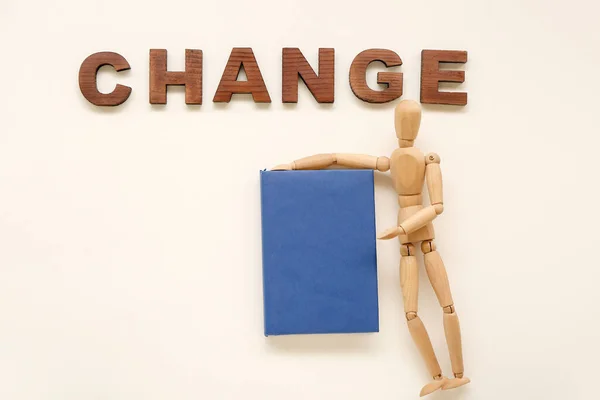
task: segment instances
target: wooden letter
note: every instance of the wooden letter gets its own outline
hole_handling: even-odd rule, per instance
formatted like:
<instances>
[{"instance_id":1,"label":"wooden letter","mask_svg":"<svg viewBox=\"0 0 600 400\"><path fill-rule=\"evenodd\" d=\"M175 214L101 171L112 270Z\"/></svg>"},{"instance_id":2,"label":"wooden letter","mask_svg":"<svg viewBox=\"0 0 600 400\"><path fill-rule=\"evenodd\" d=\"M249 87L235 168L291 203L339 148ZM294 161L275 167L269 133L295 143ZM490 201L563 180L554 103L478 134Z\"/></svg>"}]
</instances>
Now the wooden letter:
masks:
<instances>
[{"instance_id":1,"label":"wooden letter","mask_svg":"<svg viewBox=\"0 0 600 400\"><path fill-rule=\"evenodd\" d=\"M403 74L400 72L379 72L377 75L377 83L387 85L387 89L377 91L368 87L366 80L366 71L369 64L374 61L379 61L385 64L386 67L392 67L402 65L402 60L396 53L390 50L382 49L369 49L358 54L353 61L350 68L350 85L352 90L356 97L366 102L373 103L383 103L391 101L401 96L403 91Z\"/></svg>"},{"instance_id":2,"label":"wooden letter","mask_svg":"<svg viewBox=\"0 0 600 400\"><path fill-rule=\"evenodd\" d=\"M233 48L212 102L230 102L231 98L234 93L245 94L252 94L254 101L261 103L270 103L271 101L269 94L258 65L251 48ZM237 81L239 73L243 67L247 77L247 81Z\"/></svg>"},{"instance_id":3,"label":"wooden letter","mask_svg":"<svg viewBox=\"0 0 600 400\"><path fill-rule=\"evenodd\" d=\"M84 97L91 103L98 106L116 106L125 102L131 94L132 89L127 86L117 84L114 90L110 93L105 94L98 91L97 84L97 73L100 68L105 65L110 65L118 72L130 69L130 65L124 57L117 53L111 52L101 52L90 55L86 58L81 65L79 72L79 84L80 90Z\"/></svg>"},{"instance_id":4,"label":"wooden letter","mask_svg":"<svg viewBox=\"0 0 600 400\"><path fill-rule=\"evenodd\" d=\"M461 105L463 106L467 104L467 93L461 92L439 92L439 82L455 82L462 83L465 79L465 72L461 71L439 70L439 63L467 63L467 51L422 50L421 80L421 92L420 99L421 103L434 104Z\"/></svg>"},{"instance_id":5,"label":"wooden letter","mask_svg":"<svg viewBox=\"0 0 600 400\"><path fill-rule=\"evenodd\" d=\"M282 103L298 103L298 76L302 79L318 103L334 103L334 74L335 70L334 59L334 48L319 48L319 75L316 74L298 48L283 48L282 53Z\"/></svg>"},{"instance_id":6,"label":"wooden letter","mask_svg":"<svg viewBox=\"0 0 600 400\"><path fill-rule=\"evenodd\" d=\"M167 104L167 85L185 85L185 104L202 104L202 50L196 50L186 49L185 54L185 72L173 72L167 71L167 50L161 49L150 49L150 91L149 96L150 104Z\"/></svg>"}]
</instances>

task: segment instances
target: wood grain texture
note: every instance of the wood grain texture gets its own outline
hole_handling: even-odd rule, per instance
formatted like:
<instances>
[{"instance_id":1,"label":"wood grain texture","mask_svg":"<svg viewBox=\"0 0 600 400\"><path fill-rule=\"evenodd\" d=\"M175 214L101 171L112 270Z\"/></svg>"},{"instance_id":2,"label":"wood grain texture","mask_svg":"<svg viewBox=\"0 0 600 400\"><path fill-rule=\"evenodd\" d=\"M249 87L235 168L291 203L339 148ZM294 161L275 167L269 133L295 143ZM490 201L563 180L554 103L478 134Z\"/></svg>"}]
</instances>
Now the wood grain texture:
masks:
<instances>
[{"instance_id":1,"label":"wood grain texture","mask_svg":"<svg viewBox=\"0 0 600 400\"><path fill-rule=\"evenodd\" d=\"M426 240L421 243L421 249L424 254L432 251L436 250L436 246L433 240Z\"/></svg>"},{"instance_id":2,"label":"wood grain texture","mask_svg":"<svg viewBox=\"0 0 600 400\"><path fill-rule=\"evenodd\" d=\"M411 100L401 100L396 106L394 110L394 125L397 138L408 142L409 146L403 146L406 147L411 147L419 132L422 117L421 106L418 102Z\"/></svg>"},{"instance_id":3,"label":"wood grain texture","mask_svg":"<svg viewBox=\"0 0 600 400\"><path fill-rule=\"evenodd\" d=\"M271 169L274 170L316 170L323 169L335 165L356 169L369 169L378 170L383 172L389 170L389 158L360 154L338 153L324 153L322 154L317 154L299 159L287 164L281 164Z\"/></svg>"},{"instance_id":4,"label":"wood grain texture","mask_svg":"<svg viewBox=\"0 0 600 400\"><path fill-rule=\"evenodd\" d=\"M429 153L426 157L426 179L430 202L432 205L437 204L443 204L443 186L442 175L440 165L440 159L438 155L434 153Z\"/></svg>"},{"instance_id":5,"label":"wood grain texture","mask_svg":"<svg viewBox=\"0 0 600 400\"><path fill-rule=\"evenodd\" d=\"M300 77L318 103L334 103L335 51L333 48L319 48L318 72L318 76L314 71L302 53L299 48L282 48L282 103L298 103L298 82Z\"/></svg>"},{"instance_id":6,"label":"wood grain texture","mask_svg":"<svg viewBox=\"0 0 600 400\"><path fill-rule=\"evenodd\" d=\"M414 206L410 207L401 208L401 212L409 210L412 208L420 208L415 212L411 215L402 221L399 225L404 231L408 235L409 235L426 226L436 218L438 214L434 206L423 207L421 206ZM423 239L424 240L428 240L431 238Z\"/></svg>"},{"instance_id":7,"label":"wood grain texture","mask_svg":"<svg viewBox=\"0 0 600 400\"><path fill-rule=\"evenodd\" d=\"M441 369L433 349L430 338L423 323L419 317L417 317L408 321L407 322L409 330L414 342L426 364L428 370L431 376L434 377L441 375Z\"/></svg>"},{"instance_id":8,"label":"wood grain texture","mask_svg":"<svg viewBox=\"0 0 600 400\"><path fill-rule=\"evenodd\" d=\"M453 374L461 376L464 372L464 367L462 349L462 343L460 326L457 314L455 313L445 313L443 318L445 334L449 352Z\"/></svg>"},{"instance_id":9,"label":"wood grain texture","mask_svg":"<svg viewBox=\"0 0 600 400\"><path fill-rule=\"evenodd\" d=\"M91 103L98 106L116 106L125 102L129 97L132 90L130 87L118 84L112 92L108 93L102 93L98 90L97 83L97 74L99 69L103 66L110 65L118 72L131 69L130 65L124 57L117 53L111 52L99 52L91 55L86 58L81 65L79 71L79 85L82 95Z\"/></svg>"},{"instance_id":10,"label":"wood grain texture","mask_svg":"<svg viewBox=\"0 0 600 400\"><path fill-rule=\"evenodd\" d=\"M456 374L456 378L450 379L445 379L445 382L442 388L442 390L447 390L456 388L467 384L470 383L470 379L466 377L458 376L462 374Z\"/></svg>"},{"instance_id":11,"label":"wood grain texture","mask_svg":"<svg viewBox=\"0 0 600 400\"><path fill-rule=\"evenodd\" d=\"M402 60L395 52L385 49L369 49L363 51L356 56L351 64L349 78L351 88L356 97L366 102L373 103L385 103L398 98L403 94L403 74L400 72L379 72L377 75L377 84L387 85L387 88L383 90L374 90L369 87L366 81L366 71L369 64L375 61L380 61L388 68L402 65Z\"/></svg>"},{"instance_id":12,"label":"wood grain texture","mask_svg":"<svg viewBox=\"0 0 600 400\"><path fill-rule=\"evenodd\" d=\"M394 150L390 158L391 168L391 175L395 190L400 195L414 195L422 193L425 179L425 163L424 154L418 148L412 147L402 148Z\"/></svg>"},{"instance_id":13,"label":"wood grain texture","mask_svg":"<svg viewBox=\"0 0 600 400\"><path fill-rule=\"evenodd\" d=\"M453 82L462 83L465 79L465 72L454 70L440 70L440 63L467 63L467 51L422 50L421 57L421 91L420 99L421 103L432 104L436 104L459 105L463 106L467 104L467 93L461 92L439 92L439 82Z\"/></svg>"},{"instance_id":14,"label":"wood grain texture","mask_svg":"<svg viewBox=\"0 0 600 400\"><path fill-rule=\"evenodd\" d=\"M423 204L423 199L422 194L418 194L416 195L410 195L406 196L400 195L398 197L398 203L401 208L406 207L414 206L418 206Z\"/></svg>"},{"instance_id":15,"label":"wood grain texture","mask_svg":"<svg viewBox=\"0 0 600 400\"><path fill-rule=\"evenodd\" d=\"M410 243L415 243L426 240L430 240L435 238L435 231L432 223L428 223L410 234L399 234L398 238L399 238L401 244ZM398 213L397 224L400 228L403 233L404 231L403 222L411 217L423 209L423 205L417 205L415 206L401 207Z\"/></svg>"},{"instance_id":16,"label":"wood grain texture","mask_svg":"<svg viewBox=\"0 0 600 400\"><path fill-rule=\"evenodd\" d=\"M202 50L185 49L185 71L167 71L167 50L163 49L150 49L150 63L149 80L150 78L149 100L151 104L167 104L167 85L185 85L185 100L186 104L202 104L202 73L203 55Z\"/></svg>"},{"instance_id":17,"label":"wood grain texture","mask_svg":"<svg viewBox=\"0 0 600 400\"><path fill-rule=\"evenodd\" d=\"M412 255L402 255L400 262L400 282L403 299L404 309L405 313L414 312L418 312L418 291L419 287L418 274L418 264L416 256Z\"/></svg>"},{"instance_id":18,"label":"wood grain texture","mask_svg":"<svg viewBox=\"0 0 600 400\"><path fill-rule=\"evenodd\" d=\"M327 154L318 154L306 157L296 160L292 162L293 168L295 170L316 170L326 168L336 163L335 155L332 153Z\"/></svg>"},{"instance_id":19,"label":"wood grain texture","mask_svg":"<svg viewBox=\"0 0 600 400\"><path fill-rule=\"evenodd\" d=\"M437 298L441 307L445 307L453 305L453 300L446 270L440 255L436 250L424 254L424 260L426 271Z\"/></svg>"},{"instance_id":20,"label":"wood grain texture","mask_svg":"<svg viewBox=\"0 0 600 400\"><path fill-rule=\"evenodd\" d=\"M441 388L443 389L445 387L447 380L447 378L441 376L439 377L434 377L434 379L423 387L420 392L420 397L423 397L428 395L436 391Z\"/></svg>"},{"instance_id":21,"label":"wood grain texture","mask_svg":"<svg viewBox=\"0 0 600 400\"><path fill-rule=\"evenodd\" d=\"M271 99L261 73L253 52L252 48L233 48L212 102L230 102L233 94L252 94L253 100L259 103L270 103ZM237 79L242 68L243 68L247 77L247 81L238 81Z\"/></svg>"},{"instance_id":22,"label":"wood grain texture","mask_svg":"<svg viewBox=\"0 0 600 400\"><path fill-rule=\"evenodd\" d=\"M359 154L335 153L336 160L336 164L342 166L355 169L370 169L377 170L378 162L379 157L369 155Z\"/></svg>"}]
</instances>

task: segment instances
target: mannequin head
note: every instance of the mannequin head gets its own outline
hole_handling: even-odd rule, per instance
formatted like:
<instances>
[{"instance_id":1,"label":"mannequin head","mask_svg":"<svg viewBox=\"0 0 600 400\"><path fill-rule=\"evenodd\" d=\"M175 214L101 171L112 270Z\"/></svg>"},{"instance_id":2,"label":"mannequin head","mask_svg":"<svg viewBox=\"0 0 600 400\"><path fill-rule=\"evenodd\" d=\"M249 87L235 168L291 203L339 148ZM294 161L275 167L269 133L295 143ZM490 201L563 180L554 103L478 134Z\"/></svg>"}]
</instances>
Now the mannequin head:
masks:
<instances>
[{"instance_id":1,"label":"mannequin head","mask_svg":"<svg viewBox=\"0 0 600 400\"><path fill-rule=\"evenodd\" d=\"M421 120L421 107L419 103L413 100L401 100L395 108L395 128L400 147L411 147L418 134Z\"/></svg>"}]
</instances>

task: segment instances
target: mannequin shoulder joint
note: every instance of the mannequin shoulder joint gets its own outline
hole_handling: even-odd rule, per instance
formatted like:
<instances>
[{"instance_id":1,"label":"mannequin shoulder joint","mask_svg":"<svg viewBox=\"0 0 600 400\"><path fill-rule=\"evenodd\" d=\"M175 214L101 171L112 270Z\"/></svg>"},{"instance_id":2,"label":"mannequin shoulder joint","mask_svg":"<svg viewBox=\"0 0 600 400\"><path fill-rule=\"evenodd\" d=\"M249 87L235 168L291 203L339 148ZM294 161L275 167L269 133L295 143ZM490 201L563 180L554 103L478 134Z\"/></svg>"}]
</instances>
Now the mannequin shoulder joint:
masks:
<instances>
[{"instance_id":1,"label":"mannequin shoulder joint","mask_svg":"<svg viewBox=\"0 0 600 400\"><path fill-rule=\"evenodd\" d=\"M431 152L433 153L429 153L425 156L425 160L426 164L436 163L439 164L441 160L440 159L439 154Z\"/></svg>"}]
</instances>

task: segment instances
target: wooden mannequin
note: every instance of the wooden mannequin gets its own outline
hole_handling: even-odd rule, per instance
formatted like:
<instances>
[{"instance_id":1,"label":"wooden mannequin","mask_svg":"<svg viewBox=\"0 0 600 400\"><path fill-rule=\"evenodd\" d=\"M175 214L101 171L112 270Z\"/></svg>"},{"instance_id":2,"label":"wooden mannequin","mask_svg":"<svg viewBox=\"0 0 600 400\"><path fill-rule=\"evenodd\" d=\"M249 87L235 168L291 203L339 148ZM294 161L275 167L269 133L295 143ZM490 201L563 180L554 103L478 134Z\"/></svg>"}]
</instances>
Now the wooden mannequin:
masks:
<instances>
[{"instance_id":1,"label":"wooden mannequin","mask_svg":"<svg viewBox=\"0 0 600 400\"><path fill-rule=\"evenodd\" d=\"M471 382L464 374L460 326L453 301L445 267L433 241L435 235L432 221L443 212L442 179L439 156L433 152L426 155L412 145L419 131L421 116L421 109L419 103L403 99L395 108L395 128L400 147L394 151L390 158L356 154L320 154L300 159L291 163L276 166L271 170L294 170L321 169L334 165L360 169L371 169L384 172L390 170L394 188L397 192L399 205L398 225L378 235L378 239L388 240L398 236L401 245L400 280L408 328L414 341L424 360L432 380L421 389L420 396L425 396L439 389L446 390L461 386ZM417 314L418 296L418 266L416 256L416 245L420 241L427 273L443 312L443 322L454 378L450 379L443 376L429 337L423 323ZM430 202L429 206L423 206L422 191L426 179Z\"/></svg>"}]
</instances>

